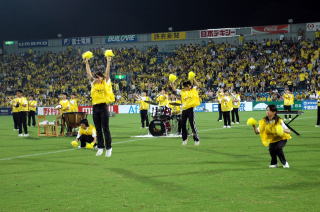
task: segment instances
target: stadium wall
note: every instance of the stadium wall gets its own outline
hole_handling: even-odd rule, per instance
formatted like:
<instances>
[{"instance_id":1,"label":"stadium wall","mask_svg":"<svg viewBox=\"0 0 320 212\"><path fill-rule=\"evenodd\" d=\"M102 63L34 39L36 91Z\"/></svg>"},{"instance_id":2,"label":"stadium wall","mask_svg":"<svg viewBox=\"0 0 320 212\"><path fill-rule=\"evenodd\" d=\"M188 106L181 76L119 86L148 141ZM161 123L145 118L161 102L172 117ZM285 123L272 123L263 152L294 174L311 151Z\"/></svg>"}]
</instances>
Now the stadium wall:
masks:
<instances>
[{"instance_id":1,"label":"stadium wall","mask_svg":"<svg viewBox=\"0 0 320 212\"><path fill-rule=\"evenodd\" d=\"M239 28L231 28L236 30L235 35L230 37L222 36L218 36L214 38L201 38L200 33L201 30L188 31L184 32L167 32L161 33L139 34L135 35L105 36L82 37L72 38L53 39L26 41L14 41L14 45L3 45L3 54L13 54L26 52L31 49L34 51L42 53L50 51L53 52L58 52L66 50L67 48L71 46L82 51L94 48L110 49L119 48L137 48L141 50L144 50L152 46L158 46L160 52L171 52L180 45L193 43L198 44L206 44L209 40L213 40L216 43L227 43L235 45L239 45L239 36L243 34L245 41L262 41L265 39L279 39L281 34L262 33L256 34L252 34L252 27L241 27ZM307 31L307 23L302 24L289 24L289 33L283 33L285 38L290 39L297 40L300 32L304 33L305 39L314 39L314 31ZM169 35L164 39L157 40L153 39L153 34L162 34ZM185 36L178 39L173 39L172 37L173 33L185 33ZM109 42L109 37L114 38ZM38 45L37 45L39 41L44 41Z\"/></svg>"}]
</instances>

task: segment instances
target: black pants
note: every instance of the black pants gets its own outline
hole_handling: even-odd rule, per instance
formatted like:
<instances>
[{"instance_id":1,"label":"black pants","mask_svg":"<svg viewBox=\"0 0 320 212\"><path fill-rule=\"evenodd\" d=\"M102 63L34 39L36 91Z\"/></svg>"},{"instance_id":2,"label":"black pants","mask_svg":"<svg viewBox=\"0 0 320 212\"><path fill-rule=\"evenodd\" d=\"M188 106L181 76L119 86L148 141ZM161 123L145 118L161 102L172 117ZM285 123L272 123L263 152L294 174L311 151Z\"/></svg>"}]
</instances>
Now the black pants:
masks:
<instances>
[{"instance_id":1,"label":"black pants","mask_svg":"<svg viewBox=\"0 0 320 212\"><path fill-rule=\"evenodd\" d=\"M181 127L182 129L182 141L187 140L188 135L187 128L187 121L189 118L189 122L193 133L193 137L194 141L199 141L199 139L195 122L195 117L194 113L193 108L188 108L190 109L183 110L182 113Z\"/></svg>"},{"instance_id":2,"label":"black pants","mask_svg":"<svg viewBox=\"0 0 320 212\"><path fill-rule=\"evenodd\" d=\"M142 127L143 129L145 126L145 121L146 123L146 127L150 126L149 125L148 114L148 110L140 110L141 121Z\"/></svg>"},{"instance_id":3,"label":"black pants","mask_svg":"<svg viewBox=\"0 0 320 212\"><path fill-rule=\"evenodd\" d=\"M32 125L35 126L36 125L35 116L35 111L29 111L28 116L28 126L31 126L31 119L32 121Z\"/></svg>"},{"instance_id":4,"label":"black pants","mask_svg":"<svg viewBox=\"0 0 320 212\"><path fill-rule=\"evenodd\" d=\"M111 142L112 144L111 136L109 128L109 122L108 105L106 104L96 104L98 105L93 105L93 119L97 133L97 136L98 148L102 148L111 149ZM103 136L104 134L104 138Z\"/></svg>"},{"instance_id":5,"label":"black pants","mask_svg":"<svg viewBox=\"0 0 320 212\"><path fill-rule=\"evenodd\" d=\"M81 143L81 147L86 147L86 143L90 143L95 139L90 135L81 135L79 138L79 139Z\"/></svg>"},{"instance_id":6,"label":"black pants","mask_svg":"<svg viewBox=\"0 0 320 212\"><path fill-rule=\"evenodd\" d=\"M218 110L219 114L218 121L222 120L222 113L221 108L221 104L218 104Z\"/></svg>"},{"instance_id":7,"label":"black pants","mask_svg":"<svg viewBox=\"0 0 320 212\"><path fill-rule=\"evenodd\" d=\"M19 117L19 113L17 112L12 112L13 119L14 125L14 129L17 129L15 130L19 129L19 122L18 121Z\"/></svg>"},{"instance_id":8,"label":"black pants","mask_svg":"<svg viewBox=\"0 0 320 212\"><path fill-rule=\"evenodd\" d=\"M276 165L277 163L277 157L278 157L283 165L287 164L286 163L285 155L284 154L283 149L286 144L287 140L282 140L274 143L270 143L269 148L269 150L271 158L271 165Z\"/></svg>"},{"instance_id":9,"label":"black pants","mask_svg":"<svg viewBox=\"0 0 320 212\"><path fill-rule=\"evenodd\" d=\"M317 125L320 125L320 106L318 106L317 113Z\"/></svg>"},{"instance_id":10,"label":"black pants","mask_svg":"<svg viewBox=\"0 0 320 212\"><path fill-rule=\"evenodd\" d=\"M291 111L291 105L284 105L284 110L287 111ZM285 117L286 120L288 118L286 114ZM291 118L291 115L289 115L289 118Z\"/></svg>"},{"instance_id":11,"label":"black pants","mask_svg":"<svg viewBox=\"0 0 320 212\"><path fill-rule=\"evenodd\" d=\"M27 113L26 111L22 111L18 113L18 122L19 130L19 134L22 134L23 129L24 131L25 132L23 133L28 134L27 123Z\"/></svg>"},{"instance_id":12,"label":"black pants","mask_svg":"<svg viewBox=\"0 0 320 212\"><path fill-rule=\"evenodd\" d=\"M239 112L238 114L239 108L233 108L232 112L231 110L232 118L232 122L234 123L235 122L235 118L236 118L236 122L239 122Z\"/></svg>"},{"instance_id":13,"label":"black pants","mask_svg":"<svg viewBox=\"0 0 320 212\"><path fill-rule=\"evenodd\" d=\"M226 111L222 112L223 114L224 126L231 126L230 113L230 111Z\"/></svg>"}]
</instances>

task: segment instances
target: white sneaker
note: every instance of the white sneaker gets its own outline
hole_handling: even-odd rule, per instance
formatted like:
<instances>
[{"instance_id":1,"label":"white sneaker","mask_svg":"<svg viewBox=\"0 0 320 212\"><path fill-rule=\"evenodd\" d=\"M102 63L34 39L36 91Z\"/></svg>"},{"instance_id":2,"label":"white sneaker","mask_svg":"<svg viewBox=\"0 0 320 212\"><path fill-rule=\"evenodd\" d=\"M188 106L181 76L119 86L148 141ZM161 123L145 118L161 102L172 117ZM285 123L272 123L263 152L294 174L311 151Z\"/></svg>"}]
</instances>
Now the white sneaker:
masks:
<instances>
[{"instance_id":1,"label":"white sneaker","mask_svg":"<svg viewBox=\"0 0 320 212\"><path fill-rule=\"evenodd\" d=\"M227 128L227 126L223 126L223 128Z\"/></svg>"},{"instance_id":2,"label":"white sneaker","mask_svg":"<svg viewBox=\"0 0 320 212\"><path fill-rule=\"evenodd\" d=\"M22 134L17 135L20 137L21 137L25 136Z\"/></svg>"},{"instance_id":3,"label":"white sneaker","mask_svg":"<svg viewBox=\"0 0 320 212\"><path fill-rule=\"evenodd\" d=\"M236 124L239 124L239 122L236 122Z\"/></svg>"},{"instance_id":4,"label":"white sneaker","mask_svg":"<svg viewBox=\"0 0 320 212\"><path fill-rule=\"evenodd\" d=\"M292 120L292 118L289 118L289 120Z\"/></svg>"},{"instance_id":5,"label":"white sneaker","mask_svg":"<svg viewBox=\"0 0 320 212\"><path fill-rule=\"evenodd\" d=\"M287 161L285 165L283 165L283 168L290 168L289 164L288 163Z\"/></svg>"},{"instance_id":6,"label":"white sneaker","mask_svg":"<svg viewBox=\"0 0 320 212\"><path fill-rule=\"evenodd\" d=\"M197 146L201 145L200 144L200 141L195 141L194 145Z\"/></svg>"},{"instance_id":7,"label":"white sneaker","mask_svg":"<svg viewBox=\"0 0 320 212\"><path fill-rule=\"evenodd\" d=\"M187 145L187 140L183 140L185 141L182 141L182 145Z\"/></svg>"},{"instance_id":8,"label":"white sneaker","mask_svg":"<svg viewBox=\"0 0 320 212\"><path fill-rule=\"evenodd\" d=\"M320 127L320 125L315 125L315 127Z\"/></svg>"},{"instance_id":9,"label":"white sneaker","mask_svg":"<svg viewBox=\"0 0 320 212\"><path fill-rule=\"evenodd\" d=\"M222 122L222 120L217 120L220 122Z\"/></svg>"},{"instance_id":10,"label":"white sneaker","mask_svg":"<svg viewBox=\"0 0 320 212\"><path fill-rule=\"evenodd\" d=\"M111 148L107 150L106 151L105 157L111 157L112 153L112 148Z\"/></svg>"},{"instance_id":11,"label":"white sneaker","mask_svg":"<svg viewBox=\"0 0 320 212\"><path fill-rule=\"evenodd\" d=\"M227 128L231 128L231 126L227 126Z\"/></svg>"},{"instance_id":12,"label":"white sneaker","mask_svg":"<svg viewBox=\"0 0 320 212\"><path fill-rule=\"evenodd\" d=\"M83 147L79 146L78 145L77 149L81 149Z\"/></svg>"},{"instance_id":13,"label":"white sneaker","mask_svg":"<svg viewBox=\"0 0 320 212\"><path fill-rule=\"evenodd\" d=\"M276 164L274 165L269 165L269 168L277 168L279 166Z\"/></svg>"},{"instance_id":14,"label":"white sneaker","mask_svg":"<svg viewBox=\"0 0 320 212\"><path fill-rule=\"evenodd\" d=\"M231 122L231 124L235 124L235 122Z\"/></svg>"},{"instance_id":15,"label":"white sneaker","mask_svg":"<svg viewBox=\"0 0 320 212\"><path fill-rule=\"evenodd\" d=\"M28 134L23 134L24 137L28 137L30 135Z\"/></svg>"},{"instance_id":16,"label":"white sneaker","mask_svg":"<svg viewBox=\"0 0 320 212\"><path fill-rule=\"evenodd\" d=\"M103 154L103 150L105 149L102 148L98 148L98 150L96 154L96 156L101 156Z\"/></svg>"}]
</instances>

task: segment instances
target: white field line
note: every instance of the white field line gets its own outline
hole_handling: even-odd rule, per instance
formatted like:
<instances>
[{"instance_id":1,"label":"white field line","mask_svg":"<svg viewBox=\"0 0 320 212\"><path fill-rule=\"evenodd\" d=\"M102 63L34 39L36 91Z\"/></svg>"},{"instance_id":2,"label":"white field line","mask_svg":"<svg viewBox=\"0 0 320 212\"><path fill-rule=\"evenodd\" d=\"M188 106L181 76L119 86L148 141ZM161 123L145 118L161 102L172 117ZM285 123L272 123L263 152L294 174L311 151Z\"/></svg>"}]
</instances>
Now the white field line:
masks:
<instances>
[{"instance_id":1,"label":"white field line","mask_svg":"<svg viewBox=\"0 0 320 212\"><path fill-rule=\"evenodd\" d=\"M70 151L74 150L75 149L66 149L62 150L55 151L49 152L47 152L32 154L16 156L14 157L0 158L0 161L12 160L22 158L32 157L37 156L53 154L58 153ZM113 145L126 143L143 140L149 139L151 138L143 138L139 139L132 139L130 140L117 142L113 143ZM211 131L218 130L227 130L227 129L220 127L222 128L214 128L202 130L198 130L201 132ZM231 128L236 128L245 126L247 125L235 125ZM313 117L304 117L302 118L299 119L306 119L315 118ZM156 137L150 137L153 138L158 138ZM307 132L306 130L305 132Z\"/></svg>"}]
</instances>

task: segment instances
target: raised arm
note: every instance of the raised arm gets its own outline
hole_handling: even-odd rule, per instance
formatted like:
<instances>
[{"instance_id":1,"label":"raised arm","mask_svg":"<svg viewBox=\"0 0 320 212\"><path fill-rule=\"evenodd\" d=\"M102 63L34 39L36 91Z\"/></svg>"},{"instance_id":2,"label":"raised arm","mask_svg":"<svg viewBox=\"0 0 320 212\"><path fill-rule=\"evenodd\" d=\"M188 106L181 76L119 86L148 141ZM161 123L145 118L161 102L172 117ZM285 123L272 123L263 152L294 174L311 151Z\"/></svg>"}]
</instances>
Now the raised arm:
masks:
<instances>
[{"instance_id":1,"label":"raised arm","mask_svg":"<svg viewBox=\"0 0 320 212\"><path fill-rule=\"evenodd\" d=\"M193 81L193 85L194 85L199 88L199 84L194 77Z\"/></svg>"},{"instance_id":2,"label":"raised arm","mask_svg":"<svg viewBox=\"0 0 320 212\"><path fill-rule=\"evenodd\" d=\"M87 76L90 81L94 79L93 78L89 63L89 59L84 59L84 64L85 62Z\"/></svg>"},{"instance_id":3,"label":"raised arm","mask_svg":"<svg viewBox=\"0 0 320 212\"><path fill-rule=\"evenodd\" d=\"M107 82L110 78L110 68L112 57L108 57L106 58L107 60L106 70L105 73L106 80Z\"/></svg>"}]
</instances>

